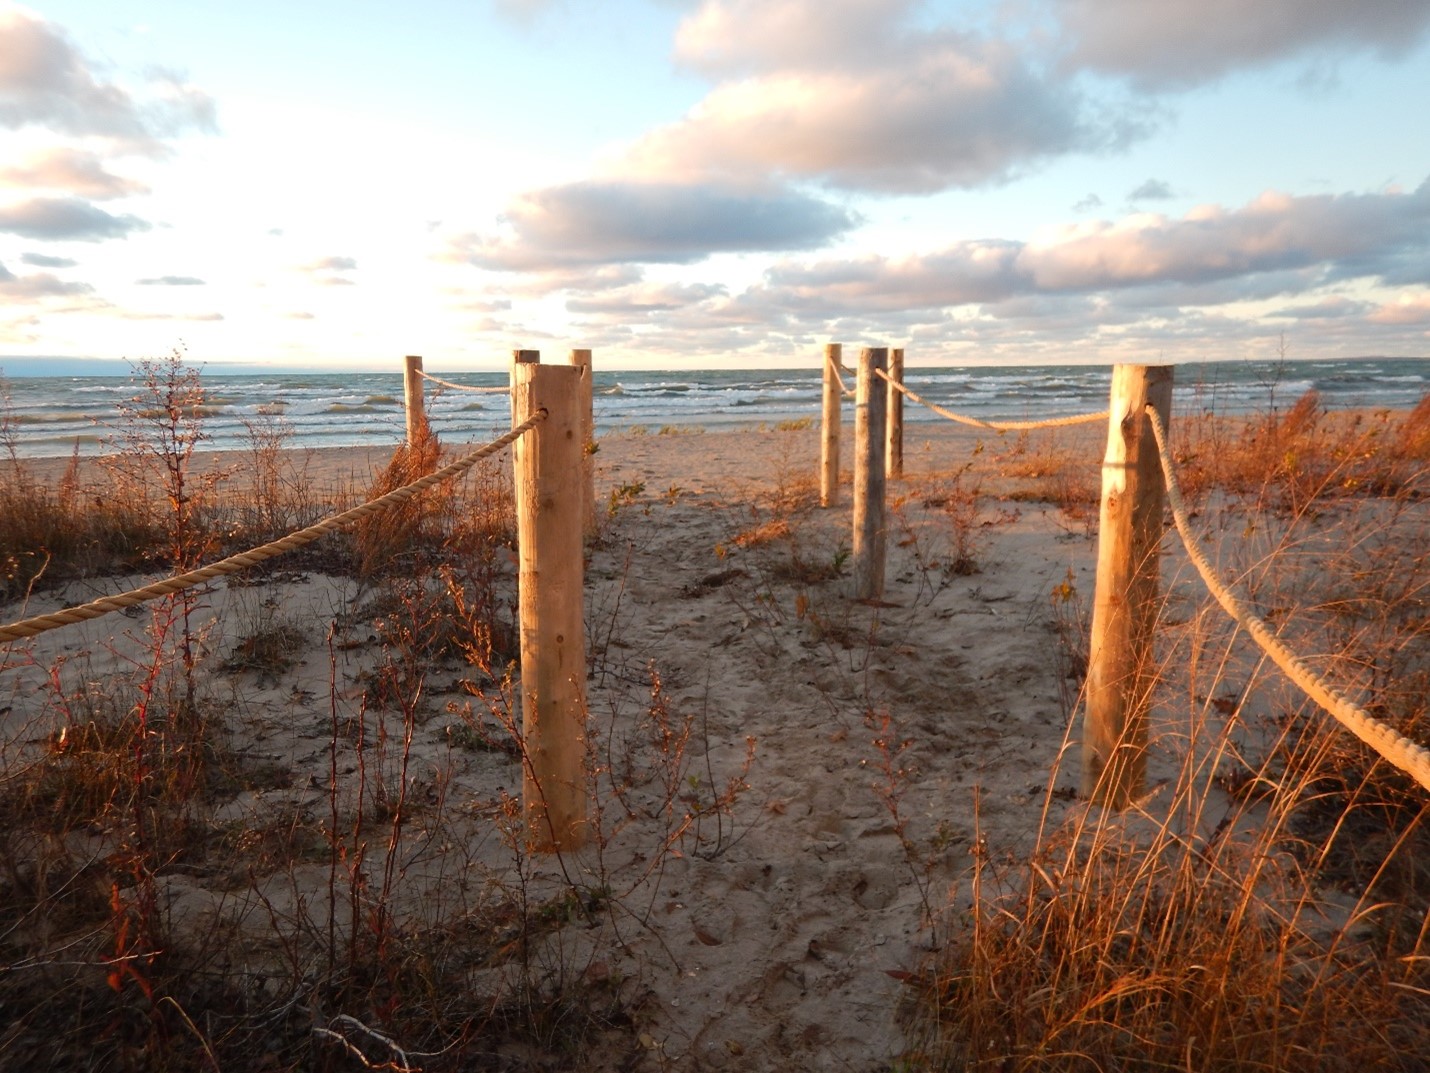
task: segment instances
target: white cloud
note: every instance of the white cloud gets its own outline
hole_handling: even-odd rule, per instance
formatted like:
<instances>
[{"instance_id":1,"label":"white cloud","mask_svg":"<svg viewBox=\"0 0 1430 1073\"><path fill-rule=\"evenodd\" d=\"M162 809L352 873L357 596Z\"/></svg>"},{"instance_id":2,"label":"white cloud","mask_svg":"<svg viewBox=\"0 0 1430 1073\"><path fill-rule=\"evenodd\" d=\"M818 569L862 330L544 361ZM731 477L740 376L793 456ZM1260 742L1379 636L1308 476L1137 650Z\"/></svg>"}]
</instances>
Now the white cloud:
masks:
<instances>
[{"instance_id":1,"label":"white cloud","mask_svg":"<svg viewBox=\"0 0 1430 1073\"><path fill-rule=\"evenodd\" d=\"M0 8L0 125L14 129L38 125L63 135L110 138L126 150L161 156L166 150L162 139L186 129L213 130L214 106L206 94L171 74L159 74L148 100L139 101L125 88L99 78L62 30L22 7L8 4Z\"/></svg>"},{"instance_id":2,"label":"white cloud","mask_svg":"<svg viewBox=\"0 0 1430 1073\"><path fill-rule=\"evenodd\" d=\"M626 318L654 313L667 313L682 310L713 298L726 295L728 289L721 285L693 283L686 284L643 285L606 293L595 297L571 298L566 301L567 310L573 313L611 315Z\"/></svg>"},{"instance_id":3,"label":"white cloud","mask_svg":"<svg viewBox=\"0 0 1430 1073\"><path fill-rule=\"evenodd\" d=\"M868 64L871 58L885 61L905 17L920 4L915 0L707 0L678 27L675 43L676 61L692 69L719 76L796 67L833 69L853 63Z\"/></svg>"},{"instance_id":4,"label":"white cloud","mask_svg":"<svg viewBox=\"0 0 1430 1073\"><path fill-rule=\"evenodd\" d=\"M0 167L0 186L33 190L54 190L97 200L118 198L147 193L149 189L141 183L114 174L97 154L86 150L66 147L55 147L33 155L24 162Z\"/></svg>"},{"instance_id":5,"label":"white cloud","mask_svg":"<svg viewBox=\"0 0 1430 1073\"><path fill-rule=\"evenodd\" d=\"M1368 315L1367 319L1373 323L1385 325L1420 327L1430 330L1430 293L1400 295L1394 301L1384 304Z\"/></svg>"},{"instance_id":6,"label":"white cloud","mask_svg":"<svg viewBox=\"0 0 1430 1073\"><path fill-rule=\"evenodd\" d=\"M322 257L299 266L299 271L305 274L314 282L323 286L355 286L356 282L349 274L358 270L357 260L349 256L335 255Z\"/></svg>"},{"instance_id":7,"label":"white cloud","mask_svg":"<svg viewBox=\"0 0 1430 1073\"><path fill-rule=\"evenodd\" d=\"M675 49L678 61L720 79L709 95L679 121L646 134L619 163L620 173L678 180L756 181L772 177L815 181L848 190L908 194L1002 182L1047 159L1071 153L1098 152L1122 146L1146 134L1149 120L1143 110L1094 104L1062 76L1048 74L1028 49L947 26L915 28L908 20L925 6L912 0L708 0L680 26Z\"/></svg>"}]
</instances>

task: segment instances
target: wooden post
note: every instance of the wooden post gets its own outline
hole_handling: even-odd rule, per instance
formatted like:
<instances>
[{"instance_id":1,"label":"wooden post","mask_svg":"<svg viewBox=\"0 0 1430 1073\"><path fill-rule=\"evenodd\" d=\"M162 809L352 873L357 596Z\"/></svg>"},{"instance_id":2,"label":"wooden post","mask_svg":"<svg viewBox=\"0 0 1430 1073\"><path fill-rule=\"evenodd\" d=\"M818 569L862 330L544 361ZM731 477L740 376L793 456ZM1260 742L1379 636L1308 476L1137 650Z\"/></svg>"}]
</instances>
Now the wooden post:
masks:
<instances>
[{"instance_id":1,"label":"wooden post","mask_svg":"<svg viewBox=\"0 0 1430 1073\"><path fill-rule=\"evenodd\" d=\"M888 374L892 383L887 384L887 435L885 465L887 478L893 480L903 478L903 428L904 396L893 384L903 382L904 351L901 347L890 350Z\"/></svg>"},{"instance_id":2,"label":"wooden post","mask_svg":"<svg viewBox=\"0 0 1430 1073\"><path fill-rule=\"evenodd\" d=\"M404 378L404 399L406 423L406 441L409 447L421 441L427 424L422 377L422 357L408 354L405 359Z\"/></svg>"},{"instance_id":3,"label":"wooden post","mask_svg":"<svg viewBox=\"0 0 1430 1073\"><path fill-rule=\"evenodd\" d=\"M513 349L512 356L514 364L540 364L540 352L536 350ZM510 402L513 427L525 418L518 416L518 402L514 388L510 396Z\"/></svg>"},{"instance_id":4,"label":"wooden post","mask_svg":"<svg viewBox=\"0 0 1430 1073\"><path fill-rule=\"evenodd\" d=\"M588 836L585 769L586 671L583 602L581 370L571 366L542 366L536 352L517 352L511 371L512 400L519 421L544 408L549 416L513 444L518 543L521 690L523 717L523 804L529 847L536 853L580 848Z\"/></svg>"},{"instance_id":5,"label":"wooden post","mask_svg":"<svg viewBox=\"0 0 1430 1073\"><path fill-rule=\"evenodd\" d=\"M885 384L874 371L885 368L888 348L864 348L860 355L855 405L855 456L852 555L855 599L878 599L883 595L885 576L885 480L884 457L887 394Z\"/></svg>"},{"instance_id":6,"label":"wooden post","mask_svg":"<svg viewBox=\"0 0 1430 1073\"><path fill-rule=\"evenodd\" d=\"M838 504L839 496L840 440L841 410L843 390L838 370L842 359L842 344L831 343L825 345L825 360L823 373L820 505L827 508Z\"/></svg>"},{"instance_id":7,"label":"wooden post","mask_svg":"<svg viewBox=\"0 0 1430 1073\"><path fill-rule=\"evenodd\" d=\"M593 385L592 351L588 349L571 349L568 363L580 370L580 394L582 458L583 533L589 538L595 534L597 516L594 494L594 456L596 448L594 436Z\"/></svg>"},{"instance_id":8,"label":"wooden post","mask_svg":"<svg viewBox=\"0 0 1430 1073\"><path fill-rule=\"evenodd\" d=\"M1159 559L1165 490L1155 439L1145 409L1150 403L1169 424L1173 378L1172 366L1114 366L1111 393L1108 445L1103 466L1098 551L1083 730L1083 796L1120 810L1140 795L1145 772L1146 720L1155 674L1153 647L1159 583Z\"/></svg>"}]
</instances>

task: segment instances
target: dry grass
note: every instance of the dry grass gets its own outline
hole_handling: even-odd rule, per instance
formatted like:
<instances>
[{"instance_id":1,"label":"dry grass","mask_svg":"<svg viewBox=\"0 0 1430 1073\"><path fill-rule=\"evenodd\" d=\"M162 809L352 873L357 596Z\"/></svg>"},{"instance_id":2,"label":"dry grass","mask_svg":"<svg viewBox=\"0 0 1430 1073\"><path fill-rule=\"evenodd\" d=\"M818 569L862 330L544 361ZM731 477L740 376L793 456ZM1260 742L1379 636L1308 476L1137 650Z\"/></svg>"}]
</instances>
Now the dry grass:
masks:
<instances>
[{"instance_id":1,"label":"dry grass","mask_svg":"<svg viewBox=\"0 0 1430 1073\"><path fill-rule=\"evenodd\" d=\"M611 713L594 713L587 768L598 807L595 871L540 884L522 850L519 802L460 800L451 766L419 771L411 761L414 736L434 732L494 763L522 763L514 674L511 489L501 467L492 464L357 535L330 563L363 581L332 620L330 695L300 706L327 774L296 785L292 767L235 745L244 692L285 675L295 626L261 601L225 652L228 676L197 683L177 652L185 608L163 605L150 617L150 649L124 674L100 679L72 663L29 667L18 648L3 653L7 672L26 672L46 696L44 719L0 754L0 1066L19 1069L249 1070L659 1068L662 1060L642 1039L642 988L613 977L600 951L646 921L629 892L681 847L716 858L732 843L733 802L747 790L753 742L733 774L702 770L701 720L673 704L654 666ZM1214 614L1186 614L1179 594L1165 613L1162 786L1123 817L1081 809L1062 827L1045 822L1034 851L1013 862L976 849L969 896L936 922L944 947L908 977L909 1070L1414 1070L1430 1050L1430 851L1424 793L1277 685ZM1430 399L1409 415L1325 415L1313 397L1272 421L1188 420L1173 436L1208 531L1228 541L1221 558L1295 643L1404 733L1430 744L1430 533L1424 503ZM0 552L7 598L42 583L133 568L157 545L176 563L200 549L259 539L324 507L281 451L282 427L258 429L237 496L188 481L187 421L202 418L202 401L179 392L172 409L144 407L132 460L158 440L149 488L177 490L185 511L163 510L171 495L96 496L74 477L42 488L13 455L0 480ZM774 488L731 528L740 563L700 582L748 601L750 622L790 615L840 649L873 642L841 620L835 590L847 552L806 532L813 482L785 466ZM939 514L937 533L905 527L929 587L977 569L997 518L984 479L1020 480L1079 525L1096 516L1096 454L1053 437L1020 440L913 493ZM1052 596L1072 708L1087 652L1081 601L1070 580ZM622 827L638 821L657 830L640 877L606 872L600 855ZM427 438L397 455L375 492L435 467L441 446ZM220 911L182 924L166 898L196 882L215 892ZM461 675L469 700L437 712L426 694L437 674ZM341 687L336 667L350 649L366 659L361 691ZM480 849L497 841L510 863L499 875L479 866ZM895 809L904 772L893 750L883 760ZM630 507L643 490L629 487L611 509Z\"/></svg>"},{"instance_id":2,"label":"dry grass","mask_svg":"<svg viewBox=\"0 0 1430 1073\"><path fill-rule=\"evenodd\" d=\"M919 1044L904 1057L909 1068L1025 1070L1418 1070L1430 1046L1430 839L1424 790L1378 758L1246 652L1215 609L1189 617L1164 611L1160 724L1177 730L1159 745L1172 769L1153 793L1123 816L1082 808L1061 827L1045 822L1034 852L1020 864L979 855L972 876L972 905L949 927L950 947L911 977L907 1017ZM1263 608L1332 680L1353 685L1368 710L1423 745L1430 745L1430 531L1424 509L1426 401L1399 422L1390 415L1326 415L1309 394L1283 416L1242 424L1207 419L1184 426L1176 449L1192 479L1206 528L1227 541L1221 557ZM1064 663L1085 667L1086 639L1075 614L1063 614ZM1069 608L1076 595L1069 582L1054 593L1054 605ZM1059 468L1055 450L1035 463L1039 474Z\"/></svg>"}]
</instances>

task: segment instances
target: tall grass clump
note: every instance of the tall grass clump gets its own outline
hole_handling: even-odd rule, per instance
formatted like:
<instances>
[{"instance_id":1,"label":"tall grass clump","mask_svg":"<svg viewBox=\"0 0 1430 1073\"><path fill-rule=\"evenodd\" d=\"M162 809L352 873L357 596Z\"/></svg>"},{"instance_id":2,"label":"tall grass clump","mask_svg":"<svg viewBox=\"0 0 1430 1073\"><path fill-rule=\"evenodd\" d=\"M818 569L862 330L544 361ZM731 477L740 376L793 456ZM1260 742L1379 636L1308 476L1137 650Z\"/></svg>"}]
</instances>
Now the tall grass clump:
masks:
<instances>
[{"instance_id":1,"label":"tall grass clump","mask_svg":"<svg viewBox=\"0 0 1430 1073\"><path fill-rule=\"evenodd\" d=\"M138 563L156 536L148 515L123 497L109 495L89 495L81 483L79 455L73 455L58 482L42 481L19 453L19 433L8 403L8 396L0 380L0 502L0 600L17 599L41 581L61 581Z\"/></svg>"},{"instance_id":2,"label":"tall grass clump","mask_svg":"<svg viewBox=\"0 0 1430 1073\"><path fill-rule=\"evenodd\" d=\"M950 944L908 979L909 1068L932 1070L1420 1070L1430 1047L1430 803L1414 779L1379 758L1282 679L1207 600L1189 614L1185 586L1173 572L1159 630L1160 678L1154 706L1154 781L1147 795L1121 815L1081 804L1059 822L1050 789L1032 853L1013 861L978 842L966 903L950 906ZM1197 474L1201 519L1213 554L1289 645L1376 717L1423 746L1430 746L1430 533L1423 496L1425 401L1408 416L1327 415L1311 394L1280 415L1235 426L1196 421L1174 448Z\"/></svg>"}]
</instances>

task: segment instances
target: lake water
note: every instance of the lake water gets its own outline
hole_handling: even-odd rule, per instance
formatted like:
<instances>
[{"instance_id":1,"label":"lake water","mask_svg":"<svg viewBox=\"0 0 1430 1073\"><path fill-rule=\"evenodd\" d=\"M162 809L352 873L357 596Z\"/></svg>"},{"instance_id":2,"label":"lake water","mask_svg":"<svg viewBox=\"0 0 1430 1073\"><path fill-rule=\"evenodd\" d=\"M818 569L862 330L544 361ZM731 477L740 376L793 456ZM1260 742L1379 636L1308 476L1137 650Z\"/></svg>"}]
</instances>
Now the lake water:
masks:
<instances>
[{"instance_id":1,"label":"lake water","mask_svg":"<svg viewBox=\"0 0 1430 1073\"><path fill-rule=\"evenodd\" d=\"M252 425L281 420L291 431L291 447L326 447L396 443L403 438L402 375L398 371L247 374L204 374L207 448L243 448ZM721 428L820 417L821 374L818 369L793 370L712 370L669 372L595 372L595 415L598 434L640 425L655 433L663 426ZM1327 407L1413 407L1430 388L1430 361L1419 359L1362 359L1336 362L1224 362L1177 366L1174 412L1212 411L1237 415L1286 408L1307 390L1316 389ZM909 387L932 403L979 418L1028 419L1094 411L1106 407L1111 368L1104 366L914 368L904 374ZM0 421L17 456L28 457L102 453L116 435L121 403L134 398L139 387L126 376L24 377L5 380L6 406ZM485 442L509 428L509 403L506 395L473 395L426 384L427 409L434 429L448 443ZM471 386L505 386L506 373L439 373L444 379ZM907 424L943 419L911 402L904 407Z\"/></svg>"}]
</instances>

